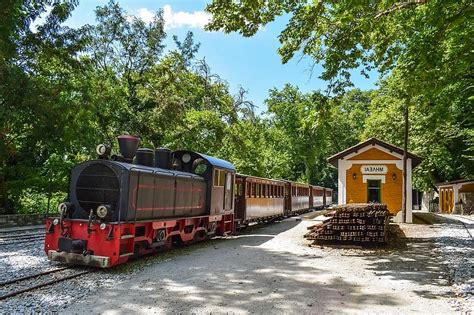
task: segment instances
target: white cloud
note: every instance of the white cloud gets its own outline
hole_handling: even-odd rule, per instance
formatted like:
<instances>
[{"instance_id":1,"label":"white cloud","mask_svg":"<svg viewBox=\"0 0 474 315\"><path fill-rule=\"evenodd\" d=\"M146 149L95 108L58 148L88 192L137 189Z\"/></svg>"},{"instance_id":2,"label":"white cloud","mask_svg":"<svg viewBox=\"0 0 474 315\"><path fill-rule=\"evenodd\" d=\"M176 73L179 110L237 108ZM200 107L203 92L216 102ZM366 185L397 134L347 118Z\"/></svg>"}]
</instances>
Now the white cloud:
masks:
<instances>
[{"instance_id":1,"label":"white cloud","mask_svg":"<svg viewBox=\"0 0 474 315\"><path fill-rule=\"evenodd\" d=\"M210 18L210 14L202 11L187 12L181 11L173 12L171 5L168 4L163 7L163 16L165 23L165 29L182 28L182 27L189 28L203 28L209 22ZM146 8L142 8L137 11L135 15L139 18L148 23L152 21L155 13Z\"/></svg>"},{"instance_id":2,"label":"white cloud","mask_svg":"<svg viewBox=\"0 0 474 315\"><path fill-rule=\"evenodd\" d=\"M137 12L137 17L144 21L144 22L148 23L152 22L154 17L154 13L146 8L140 8Z\"/></svg>"}]
</instances>

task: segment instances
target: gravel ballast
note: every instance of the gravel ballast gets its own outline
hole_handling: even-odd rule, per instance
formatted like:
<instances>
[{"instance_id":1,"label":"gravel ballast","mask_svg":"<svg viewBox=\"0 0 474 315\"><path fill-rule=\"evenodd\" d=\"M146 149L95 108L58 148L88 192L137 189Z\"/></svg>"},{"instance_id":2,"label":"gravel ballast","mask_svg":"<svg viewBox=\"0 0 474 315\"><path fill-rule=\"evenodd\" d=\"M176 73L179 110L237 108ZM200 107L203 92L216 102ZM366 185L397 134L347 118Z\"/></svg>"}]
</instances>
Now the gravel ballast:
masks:
<instances>
[{"instance_id":1,"label":"gravel ballast","mask_svg":"<svg viewBox=\"0 0 474 315\"><path fill-rule=\"evenodd\" d=\"M303 237L307 227L316 222L291 218L284 221L261 227L253 227L242 234L225 239L213 240L169 252L106 271L101 270L0 302L0 313L24 313L44 311L79 314L98 313L116 314L135 313L141 314L160 313L330 313L336 314L347 313L419 313L446 314L472 311L472 247L466 228L461 224L450 223L435 225L400 225L400 232L408 240L397 242L389 248L365 250L312 247ZM57 268L57 264L47 262L41 242L17 249L0 248L2 278L7 278L18 272L25 273Z\"/></svg>"}]
</instances>

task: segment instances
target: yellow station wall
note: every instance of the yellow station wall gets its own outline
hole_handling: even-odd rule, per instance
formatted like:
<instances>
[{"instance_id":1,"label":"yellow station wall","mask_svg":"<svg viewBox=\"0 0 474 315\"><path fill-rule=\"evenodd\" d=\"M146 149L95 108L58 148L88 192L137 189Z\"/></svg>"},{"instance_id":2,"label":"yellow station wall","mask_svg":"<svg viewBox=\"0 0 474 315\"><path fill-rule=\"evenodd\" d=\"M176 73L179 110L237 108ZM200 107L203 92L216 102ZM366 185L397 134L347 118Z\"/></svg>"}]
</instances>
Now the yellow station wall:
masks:
<instances>
[{"instance_id":1,"label":"yellow station wall","mask_svg":"<svg viewBox=\"0 0 474 315\"><path fill-rule=\"evenodd\" d=\"M388 170L385 176L385 183L381 183L381 202L387 205L388 210L393 214L395 214L401 210L402 204L402 184L403 180L402 171L394 164L375 162L369 165L386 165ZM346 172L346 203L364 203L368 202L367 182L363 184L363 175L361 172L361 166L369 164L369 163L362 164L354 162L351 167ZM349 159L354 161L361 160L400 160L398 158L375 148L372 148L364 152ZM393 178L394 173L396 178L394 180ZM353 178L354 173L356 178Z\"/></svg>"}]
</instances>

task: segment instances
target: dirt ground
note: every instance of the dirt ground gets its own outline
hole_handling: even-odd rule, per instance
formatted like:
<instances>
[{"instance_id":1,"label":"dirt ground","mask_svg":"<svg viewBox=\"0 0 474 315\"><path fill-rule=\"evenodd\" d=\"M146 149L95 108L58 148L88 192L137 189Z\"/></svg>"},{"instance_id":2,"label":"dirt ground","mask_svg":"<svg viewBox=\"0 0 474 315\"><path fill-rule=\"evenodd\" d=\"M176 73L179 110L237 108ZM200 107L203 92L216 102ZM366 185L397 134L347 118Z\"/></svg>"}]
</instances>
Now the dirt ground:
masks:
<instances>
[{"instance_id":1,"label":"dirt ground","mask_svg":"<svg viewBox=\"0 0 474 315\"><path fill-rule=\"evenodd\" d=\"M210 241L171 253L166 259L155 261L134 272L119 287L105 288L86 298L84 302L71 305L63 312L80 314L99 313L107 314L194 313L247 313L270 314L287 313L310 314L350 314L355 313L390 314L445 314L460 313L452 305L452 300L456 298L441 253L437 248L432 227L427 225L402 225L399 233L408 239L396 242L390 248L375 250L363 250L310 247L303 237L307 227L315 222L291 218L281 222L251 229L240 235L226 239Z\"/></svg>"}]
</instances>

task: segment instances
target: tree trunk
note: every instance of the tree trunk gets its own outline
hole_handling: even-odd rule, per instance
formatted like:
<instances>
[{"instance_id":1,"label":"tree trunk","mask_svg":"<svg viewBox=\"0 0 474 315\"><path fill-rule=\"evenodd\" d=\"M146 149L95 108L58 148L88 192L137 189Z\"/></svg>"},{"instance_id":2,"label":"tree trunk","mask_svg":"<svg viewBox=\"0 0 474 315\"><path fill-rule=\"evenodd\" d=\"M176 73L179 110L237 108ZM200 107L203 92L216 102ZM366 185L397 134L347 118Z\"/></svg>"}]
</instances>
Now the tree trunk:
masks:
<instances>
[{"instance_id":1,"label":"tree trunk","mask_svg":"<svg viewBox=\"0 0 474 315\"><path fill-rule=\"evenodd\" d=\"M404 110L404 137L403 160L403 185L402 208L402 222L406 224L407 214L407 210L406 206L407 202L407 159L408 137L409 125L408 116L408 112L409 102L407 99L406 102Z\"/></svg>"}]
</instances>

